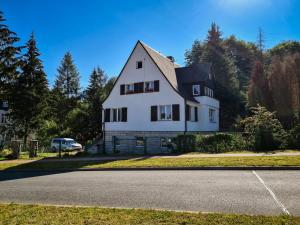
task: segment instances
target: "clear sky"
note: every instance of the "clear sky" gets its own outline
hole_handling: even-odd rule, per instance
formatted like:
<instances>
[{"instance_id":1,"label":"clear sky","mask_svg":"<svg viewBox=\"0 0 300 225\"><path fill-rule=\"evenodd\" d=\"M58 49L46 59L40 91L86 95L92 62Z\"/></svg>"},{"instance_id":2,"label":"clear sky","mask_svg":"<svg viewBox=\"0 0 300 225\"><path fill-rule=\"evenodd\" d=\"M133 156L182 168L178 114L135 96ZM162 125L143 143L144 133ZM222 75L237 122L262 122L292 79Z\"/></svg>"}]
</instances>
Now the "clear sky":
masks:
<instances>
[{"instance_id":1,"label":"clear sky","mask_svg":"<svg viewBox=\"0 0 300 225\"><path fill-rule=\"evenodd\" d=\"M179 64L184 64L184 51L190 48L195 39L204 39L211 22L215 21L220 27L223 32L224 37L234 34L239 38L249 41L255 41L257 37L257 31L260 26L264 31L267 47L271 47L283 40L300 40L300 1L296 0L147 0L104 0L0 0L0 10L3 11L10 29L16 32L21 39L22 44L27 40L31 32L35 33L43 62L50 84L55 80L56 70L65 52L71 52L81 76L81 86L85 87L88 82L88 78L93 68L99 66L110 76L117 76L119 73L137 40L141 40L155 49L167 55L173 55Z\"/></svg>"}]
</instances>

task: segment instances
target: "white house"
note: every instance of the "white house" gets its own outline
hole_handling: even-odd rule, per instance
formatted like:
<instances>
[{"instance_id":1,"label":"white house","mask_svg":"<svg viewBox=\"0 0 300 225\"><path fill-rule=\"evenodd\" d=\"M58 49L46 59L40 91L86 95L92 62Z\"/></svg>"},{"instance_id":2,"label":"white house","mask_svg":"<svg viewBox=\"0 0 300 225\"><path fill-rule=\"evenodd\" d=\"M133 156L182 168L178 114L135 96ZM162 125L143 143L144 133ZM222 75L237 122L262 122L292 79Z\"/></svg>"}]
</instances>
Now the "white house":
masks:
<instances>
[{"instance_id":1,"label":"white house","mask_svg":"<svg viewBox=\"0 0 300 225\"><path fill-rule=\"evenodd\" d=\"M181 67L174 62L174 58L170 56L165 56L138 40L135 46L108 96L103 103L104 113L104 123L103 123L105 151L109 153L113 152L128 153L142 153L149 152L153 153L170 152L170 146L171 138L187 132L197 132L218 131L219 127L219 101L214 98L214 84L210 64L198 64L187 67Z\"/></svg>"}]
</instances>

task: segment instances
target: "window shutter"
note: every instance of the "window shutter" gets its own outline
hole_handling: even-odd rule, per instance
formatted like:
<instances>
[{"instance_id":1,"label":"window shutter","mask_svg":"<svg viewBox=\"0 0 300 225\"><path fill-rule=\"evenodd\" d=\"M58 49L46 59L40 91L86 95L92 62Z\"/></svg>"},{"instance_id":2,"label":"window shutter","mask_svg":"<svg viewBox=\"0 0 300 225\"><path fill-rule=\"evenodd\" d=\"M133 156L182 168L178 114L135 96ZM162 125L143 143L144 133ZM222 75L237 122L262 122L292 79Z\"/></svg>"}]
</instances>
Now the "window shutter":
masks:
<instances>
[{"instance_id":1,"label":"window shutter","mask_svg":"<svg viewBox=\"0 0 300 225\"><path fill-rule=\"evenodd\" d=\"M185 112L186 116L185 114L186 118L186 121L189 121L190 119L190 106L188 105L186 105Z\"/></svg>"},{"instance_id":2,"label":"window shutter","mask_svg":"<svg viewBox=\"0 0 300 225\"><path fill-rule=\"evenodd\" d=\"M138 83L134 83L134 93L143 93L144 89L144 82L140 82Z\"/></svg>"},{"instance_id":3,"label":"window shutter","mask_svg":"<svg viewBox=\"0 0 300 225\"><path fill-rule=\"evenodd\" d=\"M198 107L195 107L195 112L194 110L195 114L195 121L198 121Z\"/></svg>"},{"instance_id":4,"label":"window shutter","mask_svg":"<svg viewBox=\"0 0 300 225\"><path fill-rule=\"evenodd\" d=\"M159 92L159 80L155 80L154 83L154 90L155 92Z\"/></svg>"},{"instance_id":5,"label":"window shutter","mask_svg":"<svg viewBox=\"0 0 300 225\"><path fill-rule=\"evenodd\" d=\"M108 108L104 110L106 111L104 112L105 116L105 122L110 122L110 109Z\"/></svg>"},{"instance_id":6,"label":"window shutter","mask_svg":"<svg viewBox=\"0 0 300 225\"><path fill-rule=\"evenodd\" d=\"M151 121L157 121L158 120L157 115L157 106L151 106Z\"/></svg>"},{"instance_id":7,"label":"window shutter","mask_svg":"<svg viewBox=\"0 0 300 225\"><path fill-rule=\"evenodd\" d=\"M125 84L121 84L123 85L120 85L120 95L124 95L125 93Z\"/></svg>"},{"instance_id":8,"label":"window shutter","mask_svg":"<svg viewBox=\"0 0 300 225\"><path fill-rule=\"evenodd\" d=\"M180 108L179 104L173 104L172 107L172 115L173 121L179 121L180 119L180 113L179 108Z\"/></svg>"},{"instance_id":9,"label":"window shutter","mask_svg":"<svg viewBox=\"0 0 300 225\"><path fill-rule=\"evenodd\" d=\"M127 122L127 108L125 107L123 108L122 109L122 122Z\"/></svg>"}]
</instances>

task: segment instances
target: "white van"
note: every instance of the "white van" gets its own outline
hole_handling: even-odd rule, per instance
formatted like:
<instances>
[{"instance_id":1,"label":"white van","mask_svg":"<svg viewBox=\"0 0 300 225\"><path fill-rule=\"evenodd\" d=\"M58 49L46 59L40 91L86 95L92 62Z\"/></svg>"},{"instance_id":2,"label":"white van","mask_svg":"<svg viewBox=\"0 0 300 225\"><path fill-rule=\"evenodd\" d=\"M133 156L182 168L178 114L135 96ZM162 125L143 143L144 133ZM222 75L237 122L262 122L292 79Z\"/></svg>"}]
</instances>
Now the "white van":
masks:
<instances>
[{"instance_id":1,"label":"white van","mask_svg":"<svg viewBox=\"0 0 300 225\"><path fill-rule=\"evenodd\" d=\"M78 143L73 139L69 138L53 138L51 142L51 150L55 152L57 152L59 150L59 146L61 142L61 147L62 151L69 151L78 150L82 150L82 145Z\"/></svg>"}]
</instances>

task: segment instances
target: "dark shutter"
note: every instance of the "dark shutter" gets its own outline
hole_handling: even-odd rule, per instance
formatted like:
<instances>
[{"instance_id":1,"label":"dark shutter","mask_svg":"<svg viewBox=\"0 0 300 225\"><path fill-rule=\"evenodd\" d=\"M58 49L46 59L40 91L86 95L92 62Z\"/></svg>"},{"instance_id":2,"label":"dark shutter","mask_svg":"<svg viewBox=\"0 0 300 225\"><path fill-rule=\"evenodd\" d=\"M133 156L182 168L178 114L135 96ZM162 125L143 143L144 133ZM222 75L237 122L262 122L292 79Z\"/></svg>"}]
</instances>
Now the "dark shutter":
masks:
<instances>
[{"instance_id":1,"label":"dark shutter","mask_svg":"<svg viewBox=\"0 0 300 225\"><path fill-rule=\"evenodd\" d=\"M144 82L140 82L138 83L134 83L134 93L143 93L144 91Z\"/></svg>"},{"instance_id":2,"label":"dark shutter","mask_svg":"<svg viewBox=\"0 0 300 225\"><path fill-rule=\"evenodd\" d=\"M110 122L110 110L108 107L107 110L106 108L104 112L106 112L104 114L105 118L105 122Z\"/></svg>"},{"instance_id":3,"label":"dark shutter","mask_svg":"<svg viewBox=\"0 0 300 225\"><path fill-rule=\"evenodd\" d=\"M121 84L123 85L120 85L120 95L124 95L125 93L125 84Z\"/></svg>"},{"instance_id":4,"label":"dark shutter","mask_svg":"<svg viewBox=\"0 0 300 225\"><path fill-rule=\"evenodd\" d=\"M159 92L159 80L155 80L154 83L154 90L155 92Z\"/></svg>"},{"instance_id":5,"label":"dark shutter","mask_svg":"<svg viewBox=\"0 0 300 225\"><path fill-rule=\"evenodd\" d=\"M186 121L189 121L190 119L190 106L188 105L186 105L185 111L186 117Z\"/></svg>"},{"instance_id":6,"label":"dark shutter","mask_svg":"<svg viewBox=\"0 0 300 225\"><path fill-rule=\"evenodd\" d=\"M157 121L157 106L151 106L151 121Z\"/></svg>"},{"instance_id":7,"label":"dark shutter","mask_svg":"<svg viewBox=\"0 0 300 225\"><path fill-rule=\"evenodd\" d=\"M198 121L198 107L195 107L195 121Z\"/></svg>"},{"instance_id":8,"label":"dark shutter","mask_svg":"<svg viewBox=\"0 0 300 225\"><path fill-rule=\"evenodd\" d=\"M180 114L179 107L180 109L179 104L173 104L172 107L172 117L174 121L179 121L180 119Z\"/></svg>"},{"instance_id":9,"label":"dark shutter","mask_svg":"<svg viewBox=\"0 0 300 225\"><path fill-rule=\"evenodd\" d=\"M127 122L127 108L125 107L123 108L122 109L122 122Z\"/></svg>"}]
</instances>

